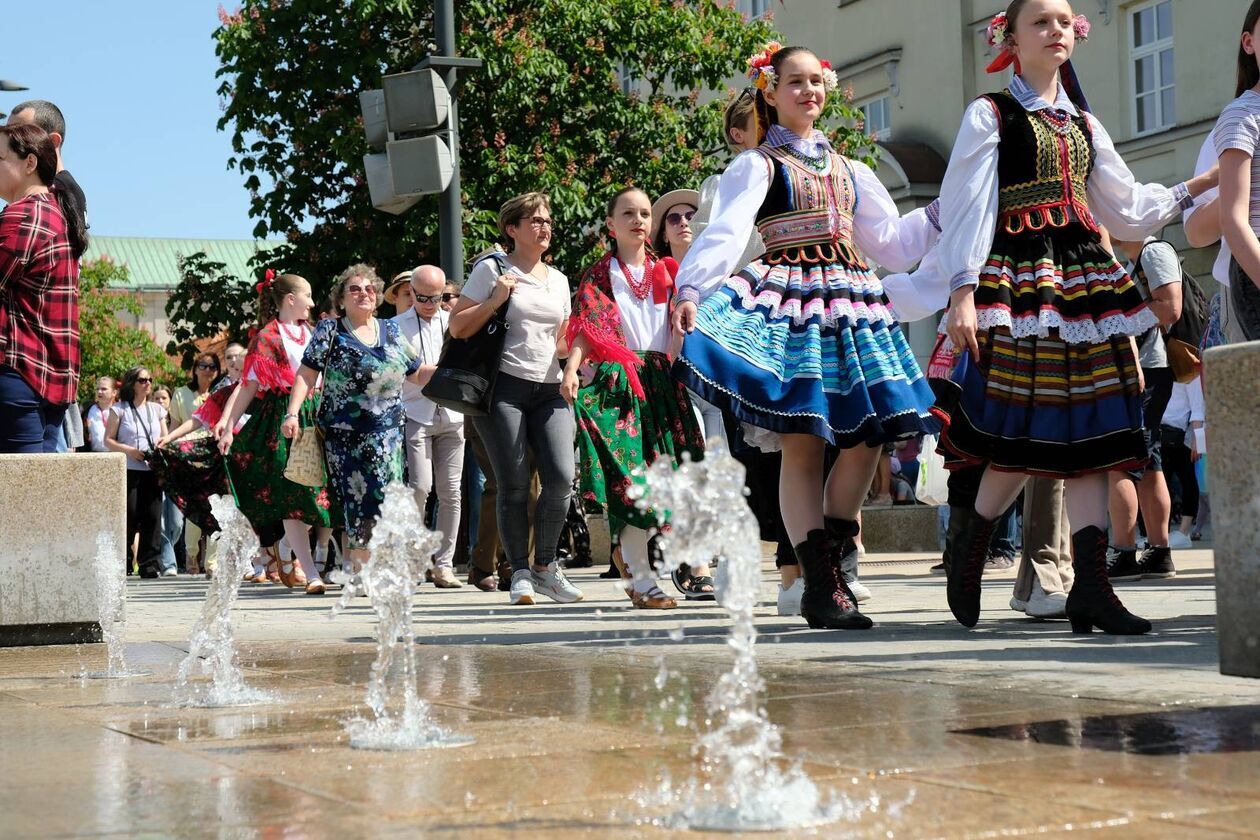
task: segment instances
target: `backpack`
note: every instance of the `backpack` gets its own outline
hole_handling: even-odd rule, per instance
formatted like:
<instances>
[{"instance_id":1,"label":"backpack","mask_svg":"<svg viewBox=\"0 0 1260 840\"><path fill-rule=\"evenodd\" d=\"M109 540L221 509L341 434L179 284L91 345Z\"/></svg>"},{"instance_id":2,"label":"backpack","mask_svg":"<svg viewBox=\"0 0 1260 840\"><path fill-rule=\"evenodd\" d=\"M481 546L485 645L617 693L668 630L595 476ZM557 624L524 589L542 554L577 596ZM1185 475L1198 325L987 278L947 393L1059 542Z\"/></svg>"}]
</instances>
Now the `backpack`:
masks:
<instances>
[{"instance_id":1,"label":"backpack","mask_svg":"<svg viewBox=\"0 0 1260 840\"><path fill-rule=\"evenodd\" d=\"M1208 323L1209 305L1202 288L1195 277L1184 269L1181 264L1182 307L1179 319L1163 331L1169 363L1177 382L1187 383L1199 374L1202 356L1199 348ZM1143 274L1142 283L1149 294L1141 264L1142 254L1148 246L1162 240L1155 240L1143 247L1135 263L1135 269Z\"/></svg>"}]
</instances>

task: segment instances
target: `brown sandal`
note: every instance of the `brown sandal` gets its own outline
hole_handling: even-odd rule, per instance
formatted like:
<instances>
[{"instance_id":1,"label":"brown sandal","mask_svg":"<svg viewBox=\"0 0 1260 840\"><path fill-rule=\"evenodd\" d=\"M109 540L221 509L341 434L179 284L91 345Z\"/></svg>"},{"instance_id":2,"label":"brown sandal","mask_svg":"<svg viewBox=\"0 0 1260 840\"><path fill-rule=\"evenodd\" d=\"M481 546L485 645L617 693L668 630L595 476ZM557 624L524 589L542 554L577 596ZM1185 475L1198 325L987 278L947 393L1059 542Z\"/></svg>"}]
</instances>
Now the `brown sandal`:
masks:
<instances>
[{"instance_id":1,"label":"brown sandal","mask_svg":"<svg viewBox=\"0 0 1260 840\"><path fill-rule=\"evenodd\" d=\"M641 609L670 610L678 607L677 601L663 592L659 587L654 585L647 593L641 593L631 590L630 597L635 607Z\"/></svg>"}]
</instances>

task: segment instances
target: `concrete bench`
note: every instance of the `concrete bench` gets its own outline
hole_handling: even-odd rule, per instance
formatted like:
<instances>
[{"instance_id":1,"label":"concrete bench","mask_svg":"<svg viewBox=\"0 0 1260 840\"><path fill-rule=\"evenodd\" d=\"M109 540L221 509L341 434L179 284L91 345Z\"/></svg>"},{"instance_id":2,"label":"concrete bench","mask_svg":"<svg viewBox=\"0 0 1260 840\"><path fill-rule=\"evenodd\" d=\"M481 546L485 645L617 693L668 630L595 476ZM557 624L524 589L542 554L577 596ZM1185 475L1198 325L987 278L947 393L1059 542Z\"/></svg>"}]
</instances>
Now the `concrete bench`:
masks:
<instances>
[{"instance_id":1,"label":"concrete bench","mask_svg":"<svg viewBox=\"0 0 1260 840\"><path fill-rule=\"evenodd\" d=\"M1260 454L1255 445L1260 415L1260 341L1214 348L1205 353L1204 385L1208 459L1216 582L1217 618L1221 673L1237 676L1260 678L1260 614L1255 601L1260 592L1260 487Z\"/></svg>"},{"instance_id":2,"label":"concrete bench","mask_svg":"<svg viewBox=\"0 0 1260 840\"><path fill-rule=\"evenodd\" d=\"M125 574L121 548L124 543L126 502L126 458L120 453L50 455L0 455L0 646L83 643L100 641L96 545L99 532L112 533L120 553L113 561L118 577Z\"/></svg>"}]
</instances>

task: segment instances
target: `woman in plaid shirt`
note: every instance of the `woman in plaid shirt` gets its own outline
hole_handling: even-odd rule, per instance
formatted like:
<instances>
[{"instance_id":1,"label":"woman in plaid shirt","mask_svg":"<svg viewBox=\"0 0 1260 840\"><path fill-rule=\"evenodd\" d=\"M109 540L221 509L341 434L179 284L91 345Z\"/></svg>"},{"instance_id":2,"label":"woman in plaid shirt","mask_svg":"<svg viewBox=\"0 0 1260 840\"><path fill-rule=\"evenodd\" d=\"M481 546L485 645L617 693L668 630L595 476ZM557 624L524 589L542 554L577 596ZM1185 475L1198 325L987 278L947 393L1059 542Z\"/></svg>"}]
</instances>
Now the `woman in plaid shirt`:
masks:
<instances>
[{"instance_id":1,"label":"woman in plaid shirt","mask_svg":"<svg viewBox=\"0 0 1260 840\"><path fill-rule=\"evenodd\" d=\"M0 126L0 198L8 204L0 214L0 453L54 452L67 405L75 402L79 372L78 291L79 257L87 245L87 235L78 216L62 207L66 197L51 188L56 172L56 151L48 134L34 125Z\"/></svg>"}]
</instances>

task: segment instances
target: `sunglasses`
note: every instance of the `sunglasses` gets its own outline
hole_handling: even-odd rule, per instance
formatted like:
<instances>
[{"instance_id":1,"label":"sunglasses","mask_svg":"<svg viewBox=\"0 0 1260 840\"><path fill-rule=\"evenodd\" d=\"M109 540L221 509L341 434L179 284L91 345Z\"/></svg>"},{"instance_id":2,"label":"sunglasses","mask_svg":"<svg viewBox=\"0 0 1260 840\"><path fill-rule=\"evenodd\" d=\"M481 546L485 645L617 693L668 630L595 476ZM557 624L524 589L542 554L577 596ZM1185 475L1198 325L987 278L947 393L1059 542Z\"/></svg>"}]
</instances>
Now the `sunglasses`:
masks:
<instances>
[{"instance_id":1,"label":"sunglasses","mask_svg":"<svg viewBox=\"0 0 1260 840\"><path fill-rule=\"evenodd\" d=\"M442 302L449 302L453 300L458 300L462 296L458 293L445 293L441 295Z\"/></svg>"},{"instance_id":2,"label":"sunglasses","mask_svg":"<svg viewBox=\"0 0 1260 840\"><path fill-rule=\"evenodd\" d=\"M154 380L150 377L139 377L134 381L138 384L151 384Z\"/></svg>"},{"instance_id":3,"label":"sunglasses","mask_svg":"<svg viewBox=\"0 0 1260 840\"><path fill-rule=\"evenodd\" d=\"M377 292L376 287L373 285L363 286L354 285L346 287L346 294L355 295L361 294L371 296L376 296Z\"/></svg>"},{"instance_id":4,"label":"sunglasses","mask_svg":"<svg viewBox=\"0 0 1260 840\"><path fill-rule=\"evenodd\" d=\"M218 370L218 365L206 362L199 362L194 366L200 370Z\"/></svg>"},{"instance_id":5,"label":"sunglasses","mask_svg":"<svg viewBox=\"0 0 1260 840\"><path fill-rule=\"evenodd\" d=\"M446 296L442 294L426 295L419 295L415 295L415 299L418 303L425 304L435 304L441 302Z\"/></svg>"},{"instance_id":6,"label":"sunglasses","mask_svg":"<svg viewBox=\"0 0 1260 840\"><path fill-rule=\"evenodd\" d=\"M674 226L681 225L684 220L690 222L698 211L694 210L683 212L672 212L666 215L666 221L669 225Z\"/></svg>"}]
</instances>

